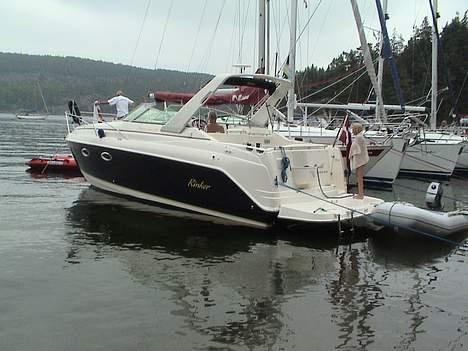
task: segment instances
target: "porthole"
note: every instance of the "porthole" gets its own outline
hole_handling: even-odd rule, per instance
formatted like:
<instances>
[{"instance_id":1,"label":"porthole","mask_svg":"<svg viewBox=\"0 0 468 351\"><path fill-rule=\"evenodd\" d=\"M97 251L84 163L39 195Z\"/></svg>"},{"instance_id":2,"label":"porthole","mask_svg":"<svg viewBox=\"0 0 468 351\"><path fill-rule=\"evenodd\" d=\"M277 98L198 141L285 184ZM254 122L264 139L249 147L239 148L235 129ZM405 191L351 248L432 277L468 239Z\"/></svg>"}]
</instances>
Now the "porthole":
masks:
<instances>
[{"instance_id":1,"label":"porthole","mask_svg":"<svg viewBox=\"0 0 468 351\"><path fill-rule=\"evenodd\" d=\"M102 152L101 155L101 157L103 160L108 162L112 160L112 157L110 153L106 152Z\"/></svg>"},{"instance_id":2,"label":"porthole","mask_svg":"<svg viewBox=\"0 0 468 351\"><path fill-rule=\"evenodd\" d=\"M84 148L81 149L81 154L85 157L89 157L90 153L88 149Z\"/></svg>"}]
</instances>

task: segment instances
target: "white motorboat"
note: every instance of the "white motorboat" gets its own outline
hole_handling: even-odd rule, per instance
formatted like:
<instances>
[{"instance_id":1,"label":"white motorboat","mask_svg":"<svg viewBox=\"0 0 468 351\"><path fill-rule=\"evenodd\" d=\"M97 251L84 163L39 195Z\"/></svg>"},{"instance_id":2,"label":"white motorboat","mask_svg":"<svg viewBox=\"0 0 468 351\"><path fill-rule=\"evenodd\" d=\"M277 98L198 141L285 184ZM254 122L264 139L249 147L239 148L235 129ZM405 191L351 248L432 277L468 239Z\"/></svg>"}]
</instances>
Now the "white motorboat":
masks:
<instances>
[{"instance_id":1,"label":"white motorboat","mask_svg":"<svg viewBox=\"0 0 468 351\"><path fill-rule=\"evenodd\" d=\"M305 143L288 139L266 128L272 108L278 105L286 95L290 85L290 81L265 75L225 75L216 76L176 113L166 114L146 104L134 110L123 120L78 126L66 138L84 176L95 187L114 193L168 206L216 217L246 225L265 228L279 222L322 224L331 224L358 218L364 219L382 200L370 197L358 199L347 193L341 154L338 148L327 145ZM202 114L208 110L212 101L222 102L217 108L230 108L230 114L242 102L249 112L243 116L249 120L248 125L231 127L224 133L208 133L193 126ZM228 95L221 93L226 87L232 90Z\"/></svg>"}]
</instances>

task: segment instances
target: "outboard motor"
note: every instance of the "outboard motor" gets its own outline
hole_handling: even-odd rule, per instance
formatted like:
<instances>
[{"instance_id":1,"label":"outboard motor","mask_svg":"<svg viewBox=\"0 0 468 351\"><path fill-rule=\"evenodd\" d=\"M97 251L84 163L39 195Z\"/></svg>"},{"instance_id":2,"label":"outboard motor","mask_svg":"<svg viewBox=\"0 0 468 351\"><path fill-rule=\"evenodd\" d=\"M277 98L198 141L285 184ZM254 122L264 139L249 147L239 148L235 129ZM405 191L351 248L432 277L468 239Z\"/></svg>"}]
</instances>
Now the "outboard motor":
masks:
<instances>
[{"instance_id":1,"label":"outboard motor","mask_svg":"<svg viewBox=\"0 0 468 351\"><path fill-rule=\"evenodd\" d=\"M426 203L427 207L434 210L441 209L442 207L442 201L443 189L441 184L437 182L432 182L427 189L426 194Z\"/></svg>"}]
</instances>

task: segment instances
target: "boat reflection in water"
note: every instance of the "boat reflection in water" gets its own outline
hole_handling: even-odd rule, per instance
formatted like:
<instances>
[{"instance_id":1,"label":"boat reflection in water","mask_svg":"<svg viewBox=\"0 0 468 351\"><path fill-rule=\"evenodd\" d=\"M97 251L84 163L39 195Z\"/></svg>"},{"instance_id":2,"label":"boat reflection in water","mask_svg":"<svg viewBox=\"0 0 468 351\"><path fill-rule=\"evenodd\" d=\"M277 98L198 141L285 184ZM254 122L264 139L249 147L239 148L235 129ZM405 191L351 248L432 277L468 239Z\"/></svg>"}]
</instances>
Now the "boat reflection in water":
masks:
<instances>
[{"instance_id":1,"label":"boat reflection in water","mask_svg":"<svg viewBox=\"0 0 468 351\"><path fill-rule=\"evenodd\" d=\"M388 297L397 297L400 301L399 308L405 317L400 321L401 333L399 340L394 349L402 350L417 349L430 349L436 346L424 345L420 340L422 335L433 333L437 341L432 341L437 345L436 349L464 349L462 341L467 334L460 329L455 332L446 330L441 326L454 321L460 316L461 320L465 319L463 311L445 297L449 296L456 300L458 294L464 295L462 287L460 292L454 292L453 288L459 284L459 279L450 272L458 260L464 255L460 248L450 243L428 238L413 237L402 240L402 236L387 236L383 236L377 239L373 238L368 241L369 252L375 263L385 268L387 272L379 277L381 285L386 287ZM461 244L466 240L468 233L464 232L451 236L450 239ZM398 319L399 315L389 311L388 319ZM433 314L434 308L441 312L438 319ZM446 313L452 316L447 319Z\"/></svg>"},{"instance_id":2,"label":"boat reflection in water","mask_svg":"<svg viewBox=\"0 0 468 351\"><path fill-rule=\"evenodd\" d=\"M39 179L55 179L53 178L62 179L71 179L75 178L80 179L84 182L85 180L81 173L78 171L69 171L65 172L59 171L50 171L44 172L37 170L27 169L26 172L32 177L30 178Z\"/></svg>"},{"instance_id":3,"label":"boat reflection in water","mask_svg":"<svg viewBox=\"0 0 468 351\"><path fill-rule=\"evenodd\" d=\"M445 241L430 237L406 232L399 233L391 232L385 230L377 236L368 239L368 245L369 252L372 257L373 261L384 266L388 269L398 270L408 268L423 267L429 264L434 264L442 260L446 260L453 254L458 252L459 248L455 244L462 245L468 236L468 232L460 232L450 236L449 241Z\"/></svg>"},{"instance_id":4,"label":"boat reflection in water","mask_svg":"<svg viewBox=\"0 0 468 351\"><path fill-rule=\"evenodd\" d=\"M416 344L416 335L422 335L422 325L432 312L425 307L423 300L427 286L437 279L439 273L435 267L422 277L417 265L439 260L451 251L437 247L407 253L412 257L419 256L421 260L410 264L404 261L405 257L392 256L398 249L378 237L370 240L337 247L336 240L317 239L315 235L305 239L303 235L294 236L289 233L220 225L188 218L185 212L176 213L88 188L81 192L80 197L69 210L70 248L67 262L79 263L89 258L90 251L98 261L108 256L117 260L131 276L133 281L154 291L154 300L144 302L150 306L156 306L153 317L165 325L171 326L173 333L181 338L201 347L225 348L240 345L249 349L262 348L292 349L313 343L313 349L386 349L392 344L407 349ZM384 322L389 331L388 335L377 337L377 327ZM406 302L392 297L404 293ZM399 330L401 323L406 323L410 329ZM403 284L395 274L406 276ZM397 263L389 266L389 257ZM169 313L161 315L160 309ZM423 251L430 256L419 255Z\"/></svg>"},{"instance_id":5,"label":"boat reflection in water","mask_svg":"<svg viewBox=\"0 0 468 351\"><path fill-rule=\"evenodd\" d=\"M167 217L167 210L121 198L90 188L82 192L79 200L69 209L69 219L75 230L79 228L80 233L73 235L72 243L67 261L80 262L80 249L93 242L97 247L110 246L116 248L113 252L137 281L144 285L170 292L172 301L179 307L173 313L184 318L186 327L208 337L215 342L226 344L241 344L255 346L276 344L284 332L282 305L289 295L302 294L313 286L326 275L337 270L333 246L315 249L290 245L270 232L262 230L212 224L205 221L201 222L187 217L186 212L170 213L171 217ZM179 219L174 219L174 215L179 215ZM315 318L309 315L311 321Z\"/></svg>"}]
</instances>

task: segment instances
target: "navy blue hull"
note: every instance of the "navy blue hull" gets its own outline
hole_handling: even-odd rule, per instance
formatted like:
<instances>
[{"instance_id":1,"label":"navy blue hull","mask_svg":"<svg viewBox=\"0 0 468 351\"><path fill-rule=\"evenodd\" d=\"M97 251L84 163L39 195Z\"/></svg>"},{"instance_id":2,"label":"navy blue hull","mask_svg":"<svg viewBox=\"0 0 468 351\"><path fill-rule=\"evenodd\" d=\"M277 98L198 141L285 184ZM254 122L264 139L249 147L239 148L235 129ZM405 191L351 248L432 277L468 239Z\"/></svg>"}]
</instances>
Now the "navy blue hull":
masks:
<instances>
[{"instance_id":1,"label":"navy blue hull","mask_svg":"<svg viewBox=\"0 0 468 351\"><path fill-rule=\"evenodd\" d=\"M278 213L263 210L224 173L215 169L168 159L131 152L69 142L71 150L81 170L88 175L125 188L185 204L259 222L270 225L274 223ZM108 160L103 159L102 153Z\"/></svg>"}]
</instances>

